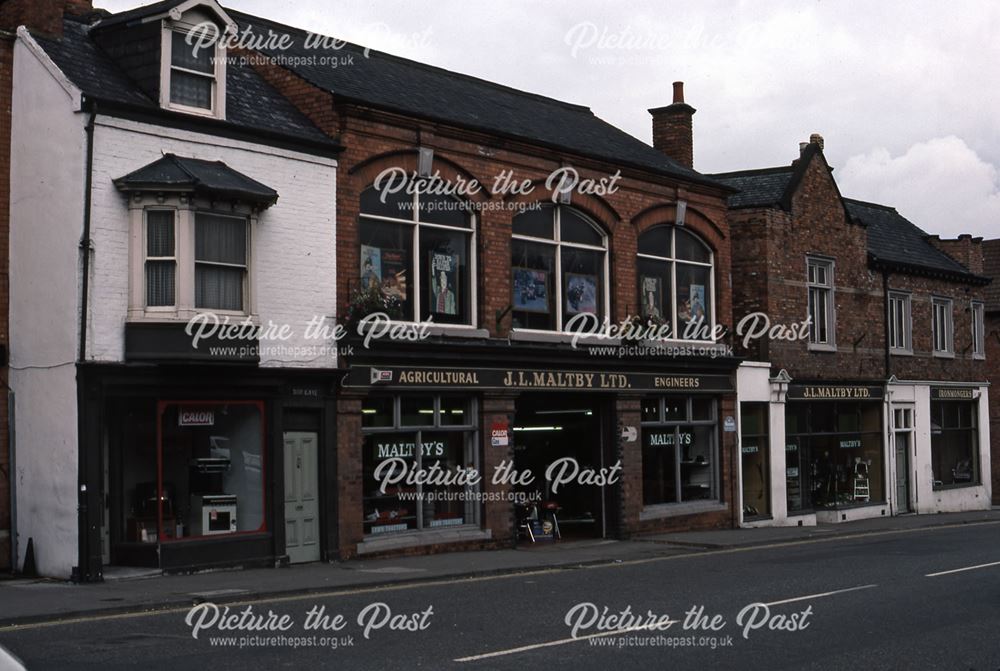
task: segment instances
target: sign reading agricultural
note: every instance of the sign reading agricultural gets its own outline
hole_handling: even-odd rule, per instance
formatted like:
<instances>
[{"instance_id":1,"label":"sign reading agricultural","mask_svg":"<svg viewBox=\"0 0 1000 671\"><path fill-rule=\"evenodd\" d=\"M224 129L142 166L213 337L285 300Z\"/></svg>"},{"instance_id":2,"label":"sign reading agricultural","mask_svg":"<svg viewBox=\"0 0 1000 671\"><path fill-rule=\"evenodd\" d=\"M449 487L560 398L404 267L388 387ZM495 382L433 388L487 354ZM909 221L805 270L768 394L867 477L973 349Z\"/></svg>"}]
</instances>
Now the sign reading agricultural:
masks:
<instances>
[{"instance_id":1,"label":"sign reading agricultural","mask_svg":"<svg viewBox=\"0 0 1000 671\"><path fill-rule=\"evenodd\" d=\"M731 376L725 375L663 374L653 373L474 368L440 368L355 366L351 368L344 382L344 387L370 387L377 386L399 388L549 390L612 390L629 389L643 391L729 392L734 390Z\"/></svg>"}]
</instances>

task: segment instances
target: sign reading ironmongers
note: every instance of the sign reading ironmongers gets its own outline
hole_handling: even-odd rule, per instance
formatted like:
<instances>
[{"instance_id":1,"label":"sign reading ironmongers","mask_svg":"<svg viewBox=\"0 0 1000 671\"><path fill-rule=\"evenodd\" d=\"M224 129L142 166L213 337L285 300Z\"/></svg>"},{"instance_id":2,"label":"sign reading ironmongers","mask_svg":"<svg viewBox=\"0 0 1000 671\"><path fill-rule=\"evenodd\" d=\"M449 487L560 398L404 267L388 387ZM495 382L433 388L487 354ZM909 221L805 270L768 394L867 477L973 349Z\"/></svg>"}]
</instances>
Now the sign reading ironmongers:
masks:
<instances>
[{"instance_id":1,"label":"sign reading ironmongers","mask_svg":"<svg viewBox=\"0 0 1000 671\"><path fill-rule=\"evenodd\" d=\"M790 385L787 394L787 399L802 400L881 400L884 395L884 388L880 386L850 385L845 384L841 385Z\"/></svg>"},{"instance_id":2,"label":"sign reading ironmongers","mask_svg":"<svg viewBox=\"0 0 1000 671\"><path fill-rule=\"evenodd\" d=\"M937 387L931 389L931 400L974 400L976 397L975 392L975 388L963 387Z\"/></svg>"},{"instance_id":3,"label":"sign reading ironmongers","mask_svg":"<svg viewBox=\"0 0 1000 671\"><path fill-rule=\"evenodd\" d=\"M625 389L644 391L728 392L735 390L729 375L669 374L622 372L558 371L549 370L477 368L459 369L383 366L378 367L356 366L351 368L344 382L345 387L443 388L452 389L565 390L570 389L607 391Z\"/></svg>"}]
</instances>

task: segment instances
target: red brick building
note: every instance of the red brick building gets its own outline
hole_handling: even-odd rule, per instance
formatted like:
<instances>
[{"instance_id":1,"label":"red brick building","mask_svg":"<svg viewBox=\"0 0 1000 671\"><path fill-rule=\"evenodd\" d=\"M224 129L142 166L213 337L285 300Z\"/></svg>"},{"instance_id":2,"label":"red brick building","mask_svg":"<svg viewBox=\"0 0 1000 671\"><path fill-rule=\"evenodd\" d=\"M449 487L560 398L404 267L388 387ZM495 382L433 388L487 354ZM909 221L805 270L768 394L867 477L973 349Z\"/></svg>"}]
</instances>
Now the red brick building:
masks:
<instances>
[{"instance_id":1,"label":"red brick building","mask_svg":"<svg viewBox=\"0 0 1000 671\"><path fill-rule=\"evenodd\" d=\"M1000 379L1000 238L982 241L984 274L994 280L985 290L986 333L987 369L987 376L991 381ZM993 492L993 505L1000 505L1000 397L995 393L990 396L989 416L990 420L992 461L991 465Z\"/></svg>"},{"instance_id":2,"label":"red brick building","mask_svg":"<svg viewBox=\"0 0 1000 671\"><path fill-rule=\"evenodd\" d=\"M596 118L588 109L405 60L349 46L338 53L346 68L285 67L277 50L257 69L343 146L338 183L338 311L349 316L362 308L370 280L397 299L395 318L407 324L433 317L432 335L421 343L358 345L340 363L348 371L338 403L338 538L330 544L331 554L340 556L431 547L492 546L511 543L516 518L510 497L535 496L557 507L563 536L621 537L652 530L733 525L733 433L722 432L723 419L736 412L731 382L736 360L718 355L712 337L679 339L675 344L692 346L705 356L600 355L594 347L572 347L564 331L571 316L587 312L614 324L634 315L655 314L670 322L701 310L707 324L730 325L730 239L725 214L726 188L692 171L692 108L684 102L682 84L675 84L673 105L652 110L654 149ZM419 462L474 466L487 478L477 493L485 504L406 503L414 487L377 491L374 471L387 455L422 453ZM597 472L620 465L621 480L609 486L573 485L554 492L541 476L549 463L568 457ZM458 198L404 194L380 201L373 186L386 170L404 173L409 183L478 184L483 188ZM568 168L608 189L555 196L545 182L552 173ZM517 487L488 481L505 463L537 476L534 484ZM270 29L291 34L299 46L304 32L238 14L256 33ZM504 192L508 177L531 193ZM464 418L457 425L441 424L453 416ZM642 311L644 282L650 310Z\"/></svg>"},{"instance_id":3,"label":"red brick building","mask_svg":"<svg viewBox=\"0 0 1000 671\"><path fill-rule=\"evenodd\" d=\"M898 513L975 509L988 506L990 496L984 318L985 286L981 240L965 235L951 241L929 236L890 207L843 198L823 154L823 139L815 134L790 166L714 175L740 192L729 199L734 256L734 321L750 332L765 322L753 313L765 313L772 324L801 327L753 341L738 351L770 366L741 370L743 515L746 523L808 524Z\"/></svg>"}]
</instances>

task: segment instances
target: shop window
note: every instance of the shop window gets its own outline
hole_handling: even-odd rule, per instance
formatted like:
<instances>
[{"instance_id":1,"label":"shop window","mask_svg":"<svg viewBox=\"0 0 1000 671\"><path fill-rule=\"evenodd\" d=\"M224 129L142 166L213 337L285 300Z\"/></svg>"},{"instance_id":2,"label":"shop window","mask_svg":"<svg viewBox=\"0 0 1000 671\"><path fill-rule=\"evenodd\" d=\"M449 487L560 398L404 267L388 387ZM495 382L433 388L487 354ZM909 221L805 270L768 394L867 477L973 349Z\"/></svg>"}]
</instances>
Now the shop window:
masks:
<instances>
[{"instance_id":1,"label":"shop window","mask_svg":"<svg viewBox=\"0 0 1000 671\"><path fill-rule=\"evenodd\" d=\"M571 319L580 314L592 314L602 322L607 313L609 297L607 282L607 237L596 223L570 207L559 205L527 211L514 217L511 266L513 327L540 330L562 330Z\"/></svg>"},{"instance_id":2,"label":"shop window","mask_svg":"<svg viewBox=\"0 0 1000 671\"><path fill-rule=\"evenodd\" d=\"M703 500L719 500L716 400L686 397L652 397L644 400L642 431L643 477L643 502L645 506ZM694 417L694 407L696 402L705 420ZM664 418L646 421L647 416Z\"/></svg>"},{"instance_id":3,"label":"shop window","mask_svg":"<svg viewBox=\"0 0 1000 671\"><path fill-rule=\"evenodd\" d=\"M437 324L475 325L475 290L474 220L462 202L454 198L427 193L429 187L412 189L417 193L405 194L406 189L393 194L381 192L372 187L364 191L360 199L361 216L359 222L360 244L360 279L357 287L360 294L351 300L369 301L368 292L377 291L387 314L394 319L411 321L432 319Z\"/></svg>"},{"instance_id":4,"label":"shop window","mask_svg":"<svg viewBox=\"0 0 1000 671\"><path fill-rule=\"evenodd\" d=\"M932 298L932 332L933 352L935 356L953 356L954 350L953 316L952 318L953 306L951 299L939 298Z\"/></svg>"},{"instance_id":5,"label":"shop window","mask_svg":"<svg viewBox=\"0 0 1000 671\"><path fill-rule=\"evenodd\" d=\"M971 314L972 340L972 349L973 357L979 359L985 358L985 340L984 307L984 303L973 301L970 306Z\"/></svg>"},{"instance_id":6,"label":"shop window","mask_svg":"<svg viewBox=\"0 0 1000 671\"><path fill-rule=\"evenodd\" d=\"M130 542L153 543L266 530L265 515L265 468L263 403L257 402L198 402L160 402L157 407L155 434L136 432L133 437L145 436L145 440L154 439L147 449L141 442L123 445L123 481L125 485L125 540ZM142 423L136 421L128 426L141 427Z\"/></svg>"},{"instance_id":7,"label":"shop window","mask_svg":"<svg viewBox=\"0 0 1000 671\"><path fill-rule=\"evenodd\" d=\"M931 401L931 457L934 489L942 489L978 485L980 481L979 461L978 406L975 402L945 401Z\"/></svg>"},{"instance_id":8,"label":"shop window","mask_svg":"<svg viewBox=\"0 0 1000 671\"><path fill-rule=\"evenodd\" d=\"M647 320L670 324L673 338L689 340L712 340L714 328L714 256L712 250L694 234L682 228L666 225L654 227L643 233L638 239L638 291L640 298L640 315Z\"/></svg>"},{"instance_id":9,"label":"shop window","mask_svg":"<svg viewBox=\"0 0 1000 671\"><path fill-rule=\"evenodd\" d=\"M868 403L823 401L812 403L789 402L786 411L786 492L788 512L846 507L885 501L882 408L881 403Z\"/></svg>"},{"instance_id":10,"label":"shop window","mask_svg":"<svg viewBox=\"0 0 1000 671\"><path fill-rule=\"evenodd\" d=\"M888 300L889 344L891 352L895 354L912 354L912 346L911 298L909 294L898 292L890 292Z\"/></svg>"},{"instance_id":11,"label":"shop window","mask_svg":"<svg viewBox=\"0 0 1000 671\"><path fill-rule=\"evenodd\" d=\"M743 511L744 517L757 517L770 515L769 462L769 416L767 403L742 403L740 407L741 421L741 456Z\"/></svg>"},{"instance_id":12,"label":"shop window","mask_svg":"<svg viewBox=\"0 0 1000 671\"><path fill-rule=\"evenodd\" d=\"M810 321L809 344L812 349L836 349L835 332L834 287L834 261L827 259L808 257L807 263L808 305L808 316Z\"/></svg>"},{"instance_id":13,"label":"shop window","mask_svg":"<svg viewBox=\"0 0 1000 671\"><path fill-rule=\"evenodd\" d=\"M404 482L387 485L383 492L375 472L389 459L401 459L409 470L436 471L453 474L463 469L479 469L474 401L466 397L423 395L370 397L363 402L363 419L367 409L370 419L363 423L363 495L364 533L370 535L478 524L478 507L471 494L479 489L461 484L408 484ZM389 472L390 464L382 466L382 474ZM391 416L399 418L386 423Z\"/></svg>"}]
</instances>

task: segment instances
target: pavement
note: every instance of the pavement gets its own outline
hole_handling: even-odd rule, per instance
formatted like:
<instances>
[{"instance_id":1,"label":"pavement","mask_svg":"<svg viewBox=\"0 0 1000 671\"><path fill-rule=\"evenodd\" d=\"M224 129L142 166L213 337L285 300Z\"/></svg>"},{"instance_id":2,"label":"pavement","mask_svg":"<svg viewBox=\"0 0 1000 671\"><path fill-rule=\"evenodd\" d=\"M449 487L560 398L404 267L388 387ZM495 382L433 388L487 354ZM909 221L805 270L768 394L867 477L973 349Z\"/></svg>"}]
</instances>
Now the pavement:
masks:
<instances>
[{"instance_id":1,"label":"pavement","mask_svg":"<svg viewBox=\"0 0 1000 671\"><path fill-rule=\"evenodd\" d=\"M628 541L596 540L542 544L505 550L445 553L427 556L399 557L301 565L285 568L214 571L172 576L137 576L126 573L98 584L79 584L43 579L0 578L0 628L40 622L64 621L91 616L166 610L209 600L219 605L285 596L330 595L374 588L420 583L429 584L453 582L468 578L627 563L638 563L664 557L716 552L751 547L794 545L872 534L904 533L936 527L1000 523L1000 509L975 512L881 518L813 527L775 527L683 532L642 536Z\"/></svg>"}]
</instances>

